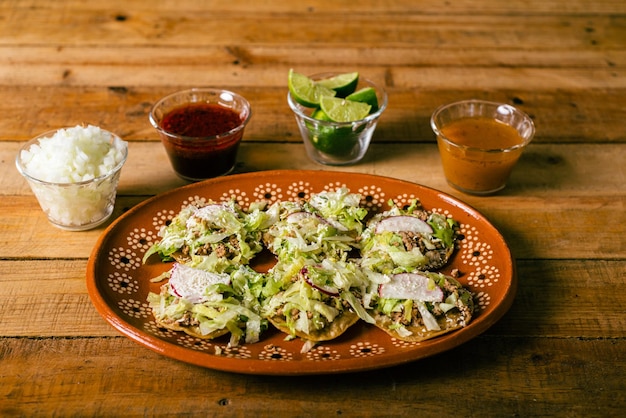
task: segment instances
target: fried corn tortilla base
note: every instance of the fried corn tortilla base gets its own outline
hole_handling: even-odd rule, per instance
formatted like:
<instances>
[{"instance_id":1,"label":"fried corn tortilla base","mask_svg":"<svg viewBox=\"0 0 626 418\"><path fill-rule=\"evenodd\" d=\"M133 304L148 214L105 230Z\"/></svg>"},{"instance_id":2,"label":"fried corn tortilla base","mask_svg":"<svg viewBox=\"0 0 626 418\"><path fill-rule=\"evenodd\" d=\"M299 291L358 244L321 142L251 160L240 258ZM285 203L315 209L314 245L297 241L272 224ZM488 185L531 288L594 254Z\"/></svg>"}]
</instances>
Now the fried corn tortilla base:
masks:
<instances>
[{"instance_id":1,"label":"fried corn tortilla base","mask_svg":"<svg viewBox=\"0 0 626 418\"><path fill-rule=\"evenodd\" d=\"M471 315L464 316L459 312L454 310L436 319L441 329L439 330L429 330L424 326L407 326L406 329L413 334L406 336L400 334L394 329L389 329L395 322L388 316L381 313L375 313L373 316L377 327L393 337L403 341L414 342L419 342L434 338L451 332L464 327L471 319Z\"/></svg>"},{"instance_id":2,"label":"fried corn tortilla base","mask_svg":"<svg viewBox=\"0 0 626 418\"><path fill-rule=\"evenodd\" d=\"M159 327L174 331L182 331L191 336L203 339L209 340L214 339L229 333L229 330L225 328L226 329L217 330L211 333L205 335L201 333L199 326L190 326L186 327L182 326L176 321L164 321L159 319L155 317L155 322Z\"/></svg>"},{"instance_id":3,"label":"fried corn tortilla base","mask_svg":"<svg viewBox=\"0 0 626 418\"><path fill-rule=\"evenodd\" d=\"M440 250L439 251L441 258L440 260L432 260L423 267L424 269L429 270L434 270L439 269L447 265L450 259L454 252L455 248L454 246L450 247L447 247Z\"/></svg>"},{"instance_id":4,"label":"fried corn tortilla base","mask_svg":"<svg viewBox=\"0 0 626 418\"><path fill-rule=\"evenodd\" d=\"M290 335L294 335L302 339L316 342L333 340L342 334L359 320L358 314L349 311L345 311L337 317L325 328L320 330L316 330L312 333L307 334L300 331L295 331L295 334L291 332L284 316L280 315L268 318L269 322L282 332Z\"/></svg>"}]
</instances>

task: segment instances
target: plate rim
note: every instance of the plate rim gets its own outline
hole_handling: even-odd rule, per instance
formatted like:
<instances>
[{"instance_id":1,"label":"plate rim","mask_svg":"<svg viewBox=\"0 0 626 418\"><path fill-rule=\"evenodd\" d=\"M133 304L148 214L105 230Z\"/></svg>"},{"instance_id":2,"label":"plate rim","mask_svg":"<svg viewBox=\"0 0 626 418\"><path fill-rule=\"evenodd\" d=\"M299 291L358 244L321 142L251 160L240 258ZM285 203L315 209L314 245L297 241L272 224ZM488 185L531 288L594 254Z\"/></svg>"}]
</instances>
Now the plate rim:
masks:
<instances>
[{"instance_id":1,"label":"plate rim","mask_svg":"<svg viewBox=\"0 0 626 418\"><path fill-rule=\"evenodd\" d=\"M92 304L105 321L124 336L141 345L165 357L206 368L228 372L258 375L316 375L366 371L399 365L423 359L455 348L482 334L500 320L513 304L517 291L517 269L515 260L502 234L482 213L470 205L445 192L413 182L392 177L365 173L324 170L266 170L224 176L188 184L162 192L135 205L115 219L99 236L90 254L87 264L86 275L87 289ZM362 364L363 360L358 358L342 359L341 364L333 364L333 370L320 370L318 362L281 362L280 367L272 368L264 367L259 369L253 366L264 362L259 360L219 357L219 361L209 363L200 360L200 356L184 356L190 352L201 353L159 338L144 331L127 322L113 311L101 293L97 272L98 266L101 262L98 255L104 244L112 239L115 231L123 222L154 202L185 191L189 189L204 189L212 185L226 182L235 183L240 179L245 180L260 176L269 182L273 179L296 175L303 177L312 176L321 174L358 178L406 185L427 191L444 200L449 205L456 207L492 229L502 248L507 250L506 264L510 266L511 274L504 289L502 299L489 314L472 321L466 328L436 338L414 355L409 357L398 354L378 358L369 365ZM454 342L441 349L439 341L444 342L454 338ZM298 363L299 367L284 367L290 363ZM342 182L349 183L349 179L341 178Z\"/></svg>"}]
</instances>

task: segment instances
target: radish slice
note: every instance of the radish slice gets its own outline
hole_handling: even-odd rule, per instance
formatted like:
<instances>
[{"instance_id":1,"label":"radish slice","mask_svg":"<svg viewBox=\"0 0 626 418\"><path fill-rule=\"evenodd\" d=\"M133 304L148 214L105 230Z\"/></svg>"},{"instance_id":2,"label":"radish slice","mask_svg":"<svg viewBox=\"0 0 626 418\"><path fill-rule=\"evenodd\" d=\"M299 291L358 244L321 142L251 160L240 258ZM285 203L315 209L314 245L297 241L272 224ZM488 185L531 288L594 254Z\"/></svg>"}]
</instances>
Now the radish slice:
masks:
<instances>
[{"instance_id":1,"label":"radish slice","mask_svg":"<svg viewBox=\"0 0 626 418\"><path fill-rule=\"evenodd\" d=\"M226 284L230 284L230 275L226 274L219 274L197 269L181 264L176 263L172 269L169 281L170 288L173 294L179 297L187 300L192 303L201 303L209 299L205 294L206 288L214 284L221 283Z\"/></svg>"},{"instance_id":2,"label":"radish slice","mask_svg":"<svg viewBox=\"0 0 626 418\"><path fill-rule=\"evenodd\" d=\"M400 273L392 276L390 282L379 285L379 295L381 298L400 299L408 299L427 302L443 302L444 293L432 280L425 276L413 273Z\"/></svg>"},{"instance_id":3,"label":"radish slice","mask_svg":"<svg viewBox=\"0 0 626 418\"><path fill-rule=\"evenodd\" d=\"M209 220L213 219L217 214L221 212L226 211L233 213L231 208L221 204L211 204L206 206L202 207L195 211L194 215L202 219Z\"/></svg>"},{"instance_id":4,"label":"radish slice","mask_svg":"<svg viewBox=\"0 0 626 418\"><path fill-rule=\"evenodd\" d=\"M306 219L313 217L315 217L316 216L312 214L307 212L295 212L290 214L289 214L286 219L287 222L292 224L294 223L298 223Z\"/></svg>"},{"instance_id":5,"label":"radish slice","mask_svg":"<svg viewBox=\"0 0 626 418\"><path fill-rule=\"evenodd\" d=\"M348 228L346 227L338 221L334 219L330 218L325 218L319 217L326 223L330 225L339 231L343 232L348 231Z\"/></svg>"},{"instance_id":6,"label":"radish slice","mask_svg":"<svg viewBox=\"0 0 626 418\"><path fill-rule=\"evenodd\" d=\"M376 232L380 233L384 231L395 232L431 233L433 232L432 228L425 222L413 216L400 215L398 216L393 216L380 220L376 226Z\"/></svg>"},{"instance_id":7,"label":"radish slice","mask_svg":"<svg viewBox=\"0 0 626 418\"><path fill-rule=\"evenodd\" d=\"M337 287L330 285L325 285L316 283L309 277L307 268L303 267L300 272L300 274L310 286L330 296L339 296L339 290Z\"/></svg>"},{"instance_id":8,"label":"radish slice","mask_svg":"<svg viewBox=\"0 0 626 418\"><path fill-rule=\"evenodd\" d=\"M214 222L221 212L226 211L232 212L231 208L221 204L211 204L200 208L195 211L191 217L187 220L186 224L187 228L193 229L203 220L211 222Z\"/></svg>"}]
</instances>

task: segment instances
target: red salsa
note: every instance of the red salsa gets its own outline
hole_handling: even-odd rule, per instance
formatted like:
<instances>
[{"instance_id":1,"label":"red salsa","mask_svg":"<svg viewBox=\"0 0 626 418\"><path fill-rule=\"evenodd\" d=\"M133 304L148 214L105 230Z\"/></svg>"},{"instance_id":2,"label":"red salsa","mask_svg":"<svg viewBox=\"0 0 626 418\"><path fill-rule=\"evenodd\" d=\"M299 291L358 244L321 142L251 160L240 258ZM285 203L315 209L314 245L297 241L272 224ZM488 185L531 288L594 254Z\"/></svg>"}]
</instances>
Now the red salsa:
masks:
<instances>
[{"instance_id":1,"label":"red salsa","mask_svg":"<svg viewBox=\"0 0 626 418\"><path fill-rule=\"evenodd\" d=\"M234 166L239 145L243 132L243 128L234 134L215 139L216 135L223 134L241 125L243 121L239 113L229 108L218 104L200 103L192 103L176 108L165 114L161 122L161 128L167 132L184 138L168 135L163 137L163 142L174 169L180 176L189 180L199 180L218 176L229 173Z\"/></svg>"},{"instance_id":2,"label":"red salsa","mask_svg":"<svg viewBox=\"0 0 626 418\"><path fill-rule=\"evenodd\" d=\"M179 135L190 137L210 137L225 133L235 128L241 124L240 114L231 109L218 104L206 103L196 103L182 106L174 109L164 116L162 122L162 127L165 131Z\"/></svg>"}]
</instances>

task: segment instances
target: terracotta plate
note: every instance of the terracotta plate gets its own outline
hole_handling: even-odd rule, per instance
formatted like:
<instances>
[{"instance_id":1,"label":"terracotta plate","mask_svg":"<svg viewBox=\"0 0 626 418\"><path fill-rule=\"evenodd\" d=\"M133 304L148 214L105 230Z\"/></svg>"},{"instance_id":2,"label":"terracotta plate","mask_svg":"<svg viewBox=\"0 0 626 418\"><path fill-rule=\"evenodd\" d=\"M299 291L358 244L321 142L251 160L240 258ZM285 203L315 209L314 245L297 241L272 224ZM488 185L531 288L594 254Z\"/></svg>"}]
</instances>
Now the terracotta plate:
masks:
<instances>
[{"instance_id":1,"label":"terracotta plate","mask_svg":"<svg viewBox=\"0 0 626 418\"><path fill-rule=\"evenodd\" d=\"M514 263L503 237L482 215L467 205L444 193L415 184L390 178L359 174L324 171L270 171L222 177L182 187L152 198L134 207L109 226L99 239L90 257L87 270L88 291L94 305L104 319L126 336L140 344L161 354L181 361L209 368L232 372L267 375L297 375L350 372L386 367L416 360L456 347L483 332L501 318L511 305L516 287ZM158 230L178 213L183 206L208 199L225 200L234 195L243 208L255 201L296 200L324 190L334 190L342 185L362 195L363 203L372 211L385 210L390 198L402 204L417 196L426 208L452 217L460 222L463 239L449 266L441 271L448 273L455 268L461 272L460 281L475 293L477 308L476 316L466 328L422 343L408 343L394 339L373 326L360 322L336 340L319 345L309 352L301 353L303 343L299 340L285 341L285 335L272 329L263 335L260 342L231 348L226 337L211 341L194 338L183 333L166 330L157 326L146 301L148 292L158 292L162 283L153 283L149 280L170 268L169 264L161 263L154 257L146 264L142 264L143 253L158 239ZM274 261L270 257L252 264L256 269L268 269Z\"/></svg>"}]
</instances>

